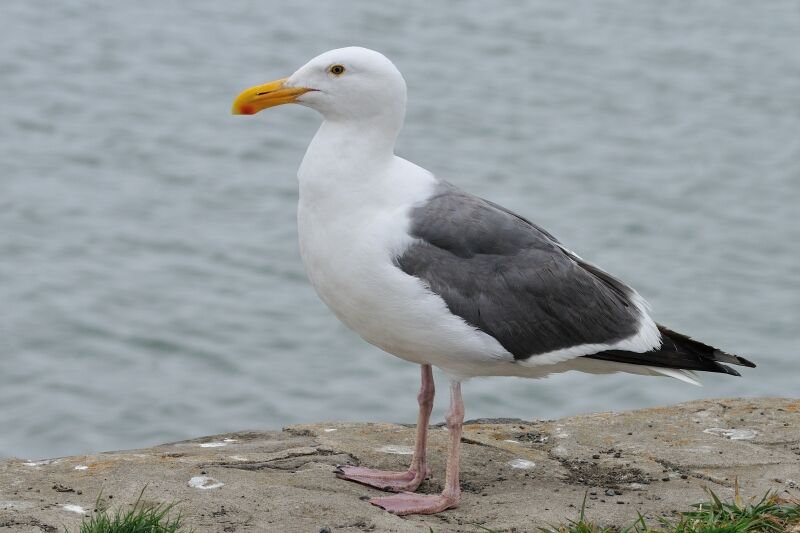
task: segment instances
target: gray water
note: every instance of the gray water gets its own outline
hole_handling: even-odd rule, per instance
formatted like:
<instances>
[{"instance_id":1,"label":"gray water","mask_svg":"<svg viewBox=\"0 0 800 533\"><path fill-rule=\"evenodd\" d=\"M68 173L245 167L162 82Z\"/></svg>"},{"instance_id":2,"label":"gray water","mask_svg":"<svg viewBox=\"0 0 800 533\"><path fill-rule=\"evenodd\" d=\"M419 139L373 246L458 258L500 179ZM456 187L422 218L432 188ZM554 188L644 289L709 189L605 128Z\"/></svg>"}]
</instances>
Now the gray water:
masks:
<instances>
[{"instance_id":1,"label":"gray water","mask_svg":"<svg viewBox=\"0 0 800 533\"><path fill-rule=\"evenodd\" d=\"M379 49L395 61L409 84L409 113L397 151L465 189L503 204L544 225L579 254L627 280L651 302L658 321L760 363L741 379L706 374L704 389L658 378L565 374L542 381L479 378L465 385L466 415L547 418L590 411L626 409L707 397L798 394L798 325L800 318L800 8L796 2L401 2L343 1L43 2L11 0L0 6L0 455L32 458L133 447L227 431L321 420L415 421L418 368L378 351L341 326L317 298L305 278L296 244L296 168L320 119L309 109L289 105L250 118L229 115L231 99L243 88L289 74L311 57L330 48L356 44ZM440 421L447 399L440 396L433 418Z\"/></svg>"}]
</instances>

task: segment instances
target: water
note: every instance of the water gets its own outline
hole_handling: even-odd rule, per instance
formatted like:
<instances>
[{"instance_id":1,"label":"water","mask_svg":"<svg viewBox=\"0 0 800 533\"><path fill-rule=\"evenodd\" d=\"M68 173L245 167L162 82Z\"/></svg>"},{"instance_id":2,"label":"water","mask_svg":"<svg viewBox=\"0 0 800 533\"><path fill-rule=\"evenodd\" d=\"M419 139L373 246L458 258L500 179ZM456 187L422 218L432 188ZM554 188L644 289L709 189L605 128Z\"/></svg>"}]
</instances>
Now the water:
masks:
<instances>
[{"instance_id":1,"label":"water","mask_svg":"<svg viewBox=\"0 0 800 533\"><path fill-rule=\"evenodd\" d=\"M0 456L41 457L142 446L205 434L328 419L414 421L418 369L368 346L334 319L306 282L296 245L296 168L319 120L310 109L288 106L251 118L229 116L229 104L242 88L286 75L320 51L353 43L379 49L395 60L410 85L409 115L397 151L470 191L485 196L536 220L576 251L633 284L652 304L659 321L760 363L741 380L708 374L703 390L665 379L568 374L541 381L478 379L465 385L466 415L547 418L588 411L635 408L704 397L797 394L800 256L797 212L800 196L800 15L796 2L593 2L467 3L263 2L20 2L4 2L0 22ZM440 396L433 419L440 421L447 399Z\"/></svg>"}]
</instances>

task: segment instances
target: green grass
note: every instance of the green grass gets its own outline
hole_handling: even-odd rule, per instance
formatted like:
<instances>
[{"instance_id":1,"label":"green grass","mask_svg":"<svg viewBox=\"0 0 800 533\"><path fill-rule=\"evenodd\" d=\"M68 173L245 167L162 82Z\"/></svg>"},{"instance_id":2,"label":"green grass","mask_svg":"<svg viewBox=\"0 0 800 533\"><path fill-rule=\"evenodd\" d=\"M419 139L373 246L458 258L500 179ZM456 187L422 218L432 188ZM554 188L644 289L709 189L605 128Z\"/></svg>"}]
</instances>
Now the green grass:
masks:
<instances>
[{"instance_id":1,"label":"green grass","mask_svg":"<svg viewBox=\"0 0 800 533\"><path fill-rule=\"evenodd\" d=\"M146 505L142 503L143 489L132 508L126 511L119 509L112 515L102 506L101 499L102 492L98 497L96 503L97 512L89 518L84 520L78 533L189 533L193 530L183 529L181 512L173 513L177 503L152 505ZM65 528L66 533L70 531Z\"/></svg>"},{"instance_id":2,"label":"green grass","mask_svg":"<svg viewBox=\"0 0 800 533\"><path fill-rule=\"evenodd\" d=\"M800 533L800 500L790 500L779 497L774 493L768 493L757 502L745 503L741 498L737 481L733 501L723 502L712 491L708 490L710 501L692 505L693 509L682 513L675 520L659 519L659 526L656 530L648 526L643 516L639 515L638 519L627 528L605 527L588 520L586 516L586 494L577 520L571 520L562 526L550 528L540 528L541 533ZM480 526L475 526L488 533L501 533L496 530ZM431 527L430 533L435 533Z\"/></svg>"},{"instance_id":3,"label":"green grass","mask_svg":"<svg viewBox=\"0 0 800 533\"><path fill-rule=\"evenodd\" d=\"M739 493L737 482L733 501L723 502L709 489L710 501L693 505L693 510L683 512L676 520L659 519L660 525L658 529L649 528L641 514L635 522L625 529L603 527L586 519L585 510L585 499L578 519L556 528L541 528L542 533L785 533L793 531L800 533L800 501L783 499L772 493L768 493L756 503L744 503Z\"/></svg>"}]
</instances>

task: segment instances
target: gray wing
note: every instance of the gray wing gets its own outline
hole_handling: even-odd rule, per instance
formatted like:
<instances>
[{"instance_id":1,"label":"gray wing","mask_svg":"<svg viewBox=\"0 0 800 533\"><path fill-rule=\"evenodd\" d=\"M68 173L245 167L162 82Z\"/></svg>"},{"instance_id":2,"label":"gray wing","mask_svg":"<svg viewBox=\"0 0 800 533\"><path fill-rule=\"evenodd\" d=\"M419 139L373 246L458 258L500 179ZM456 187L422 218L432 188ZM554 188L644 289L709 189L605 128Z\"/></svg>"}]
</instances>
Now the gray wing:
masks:
<instances>
[{"instance_id":1,"label":"gray wing","mask_svg":"<svg viewBox=\"0 0 800 533\"><path fill-rule=\"evenodd\" d=\"M611 344L631 336L638 331L639 311L631 300L632 290L623 283L564 249L553 236L529 221L495 204L465 193L445 182L441 182L435 195L412 211L410 233L419 240L394 261L401 270L424 281L432 291L442 297L450 311L475 327L492 336L518 360L560 349L583 344Z\"/></svg>"}]
</instances>

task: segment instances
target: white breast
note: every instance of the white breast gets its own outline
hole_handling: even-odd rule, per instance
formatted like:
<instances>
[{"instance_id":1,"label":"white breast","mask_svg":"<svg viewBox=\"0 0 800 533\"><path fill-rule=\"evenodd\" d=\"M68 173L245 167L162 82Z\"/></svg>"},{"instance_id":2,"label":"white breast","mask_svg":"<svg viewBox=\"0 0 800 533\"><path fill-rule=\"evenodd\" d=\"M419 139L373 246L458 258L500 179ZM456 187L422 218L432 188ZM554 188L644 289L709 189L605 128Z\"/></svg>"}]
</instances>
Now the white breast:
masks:
<instances>
[{"instance_id":1,"label":"white breast","mask_svg":"<svg viewBox=\"0 0 800 533\"><path fill-rule=\"evenodd\" d=\"M414 241L408 234L410 211L413 205L428 199L436 182L430 173L400 158L396 159L379 177L372 176L370 186L343 188L325 187L327 194L318 194L312 183L305 183L302 174L298 220L301 255L308 275L318 294L340 320L369 342L401 358L418 363L431 363L457 375L473 375L483 373L466 370L487 363L512 361L513 357L493 338L476 330L450 313L442 299L428 290L420 280L406 274L396 267L393 260Z\"/></svg>"}]
</instances>

